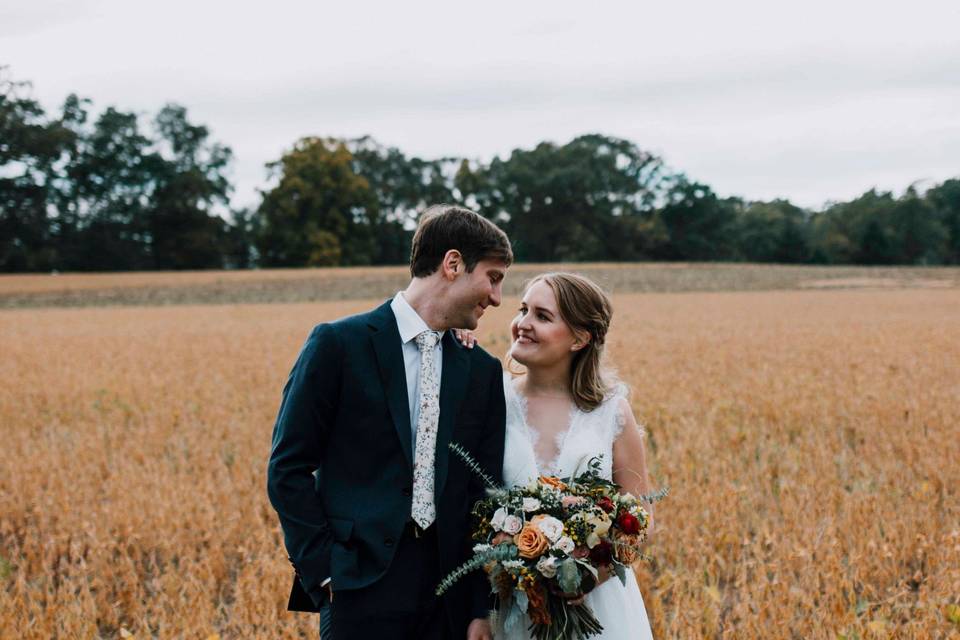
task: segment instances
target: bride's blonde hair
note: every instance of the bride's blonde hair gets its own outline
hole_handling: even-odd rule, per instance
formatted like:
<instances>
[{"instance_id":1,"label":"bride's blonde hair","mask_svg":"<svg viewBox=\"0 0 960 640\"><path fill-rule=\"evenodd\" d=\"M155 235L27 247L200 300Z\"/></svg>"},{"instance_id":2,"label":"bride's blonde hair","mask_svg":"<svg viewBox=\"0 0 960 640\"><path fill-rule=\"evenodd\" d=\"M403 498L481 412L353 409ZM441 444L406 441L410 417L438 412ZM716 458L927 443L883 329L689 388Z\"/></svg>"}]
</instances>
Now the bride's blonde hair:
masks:
<instances>
[{"instance_id":1,"label":"bride's blonde hair","mask_svg":"<svg viewBox=\"0 0 960 640\"><path fill-rule=\"evenodd\" d=\"M611 388L612 380L607 380L601 362L606 336L612 319L613 309L609 296L593 281L581 275L565 272L549 272L534 277L524 286L524 294L536 283L542 281L550 287L557 301L559 312L565 323L576 333L581 332L590 335L587 344L573 355L571 370L570 386L575 404L583 411L590 411L601 404Z\"/></svg>"}]
</instances>

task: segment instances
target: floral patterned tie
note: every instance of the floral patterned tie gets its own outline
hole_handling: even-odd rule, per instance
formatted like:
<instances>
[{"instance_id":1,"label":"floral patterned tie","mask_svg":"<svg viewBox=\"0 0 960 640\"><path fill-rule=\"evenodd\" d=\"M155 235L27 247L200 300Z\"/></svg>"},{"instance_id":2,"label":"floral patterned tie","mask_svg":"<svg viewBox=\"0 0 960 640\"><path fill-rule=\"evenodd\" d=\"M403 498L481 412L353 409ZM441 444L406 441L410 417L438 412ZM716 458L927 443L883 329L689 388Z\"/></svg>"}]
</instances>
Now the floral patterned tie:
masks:
<instances>
[{"instance_id":1,"label":"floral patterned tie","mask_svg":"<svg viewBox=\"0 0 960 640\"><path fill-rule=\"evenodd\" d=\"M424 530L435 521L436 514L434 495L435 469L434 465L439 413L439 397L440 383L435 366L436 346L441 338L441 333L436 331L424 331L415 337L421 355L418 403L419 414L417 423L413 478L412 519Z\"/></svg>"}]
</instances>

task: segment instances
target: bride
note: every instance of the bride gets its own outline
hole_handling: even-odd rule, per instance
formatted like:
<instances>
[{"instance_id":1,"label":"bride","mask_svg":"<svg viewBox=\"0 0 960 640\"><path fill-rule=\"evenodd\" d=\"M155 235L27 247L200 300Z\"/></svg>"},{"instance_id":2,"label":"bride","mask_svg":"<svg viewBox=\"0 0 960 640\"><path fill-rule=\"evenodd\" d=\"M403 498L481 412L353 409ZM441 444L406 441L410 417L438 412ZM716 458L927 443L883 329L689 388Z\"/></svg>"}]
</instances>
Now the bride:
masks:
<instances>
[{"instance_id":1,"label":"bride","mask_svg":"<svg viewBox=\"0 0 960 640\"><path fill-rule=\"evenodd\" d=\"M570 273L546 273L535 278L526 286L518 314L511 323L512 345L508 357L525 368L525 374L515 378L504 374L507 415L503 477L507 486L525 485L541 475L567 477L585 471L589 459L602 455L601 473L635 496L651 493L646 466L644 433L633 417L624 384L616 384L601 366L601 357L613 310L607 295L589 279ZM585 600L605 630L598 638L606 640L653 638L644 605L633 571L627 571L626 584L610 574L602 572L597 586L589 593L572 595L572 602ZM496 636L505 640L530 638L526 625L514 625L508 632L497 628ZM473 337L465 333L462 339L472 347ZM645 505L650 516L653 529L652 505Z\"/></svg>"}]
</instances>

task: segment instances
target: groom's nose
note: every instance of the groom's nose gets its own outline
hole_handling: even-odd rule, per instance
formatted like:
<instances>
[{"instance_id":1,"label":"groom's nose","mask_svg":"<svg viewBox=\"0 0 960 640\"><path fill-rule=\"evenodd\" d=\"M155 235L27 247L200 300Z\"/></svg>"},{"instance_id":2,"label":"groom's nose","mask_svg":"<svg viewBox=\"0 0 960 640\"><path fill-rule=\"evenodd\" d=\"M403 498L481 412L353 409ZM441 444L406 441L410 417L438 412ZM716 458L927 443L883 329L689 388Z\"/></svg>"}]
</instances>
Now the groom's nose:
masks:
<instances>
[{"instance_id":1,"label":"groom's nose","mask_svg":"<svg viewBox=\"0 0 960 640\"><path fill-rule=\"evenodd\" d=\"M498 282L493 288L490 297L490 304L496 307L500 305L501 301L502 289L502 283Z\"/></svg>"}]
</instances>

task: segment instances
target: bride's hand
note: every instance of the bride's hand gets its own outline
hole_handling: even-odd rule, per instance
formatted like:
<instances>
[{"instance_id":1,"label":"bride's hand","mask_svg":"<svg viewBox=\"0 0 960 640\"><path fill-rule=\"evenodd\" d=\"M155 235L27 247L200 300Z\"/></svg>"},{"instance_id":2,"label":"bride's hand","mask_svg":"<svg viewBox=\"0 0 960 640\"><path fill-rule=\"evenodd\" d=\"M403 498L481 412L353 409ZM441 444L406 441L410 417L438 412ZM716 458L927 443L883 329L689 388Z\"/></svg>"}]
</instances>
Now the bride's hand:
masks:
<instances>
[{"instance_id":1,"label":"bride's hand","mask_svg":"<svg viewBox=\"0 0 960 640\"><path fill-rule=\"evenodd\" d=\"M594 587L594 589L602 584L613 576L613 572L610 565L603 565L598 568L598 576L596 584Z\"/></svg>"},{"instance_id":2,"label":"bride's hand","mask_svg":"<svg viewBox=\"0 0 960 640\"><path fill-rule=\"evenodd\" d=\"M477 340L472 331L465 329L453 329L454 333L456 337L466 348L471 349L477 344Z\"/></svg>"}]
</instances>

